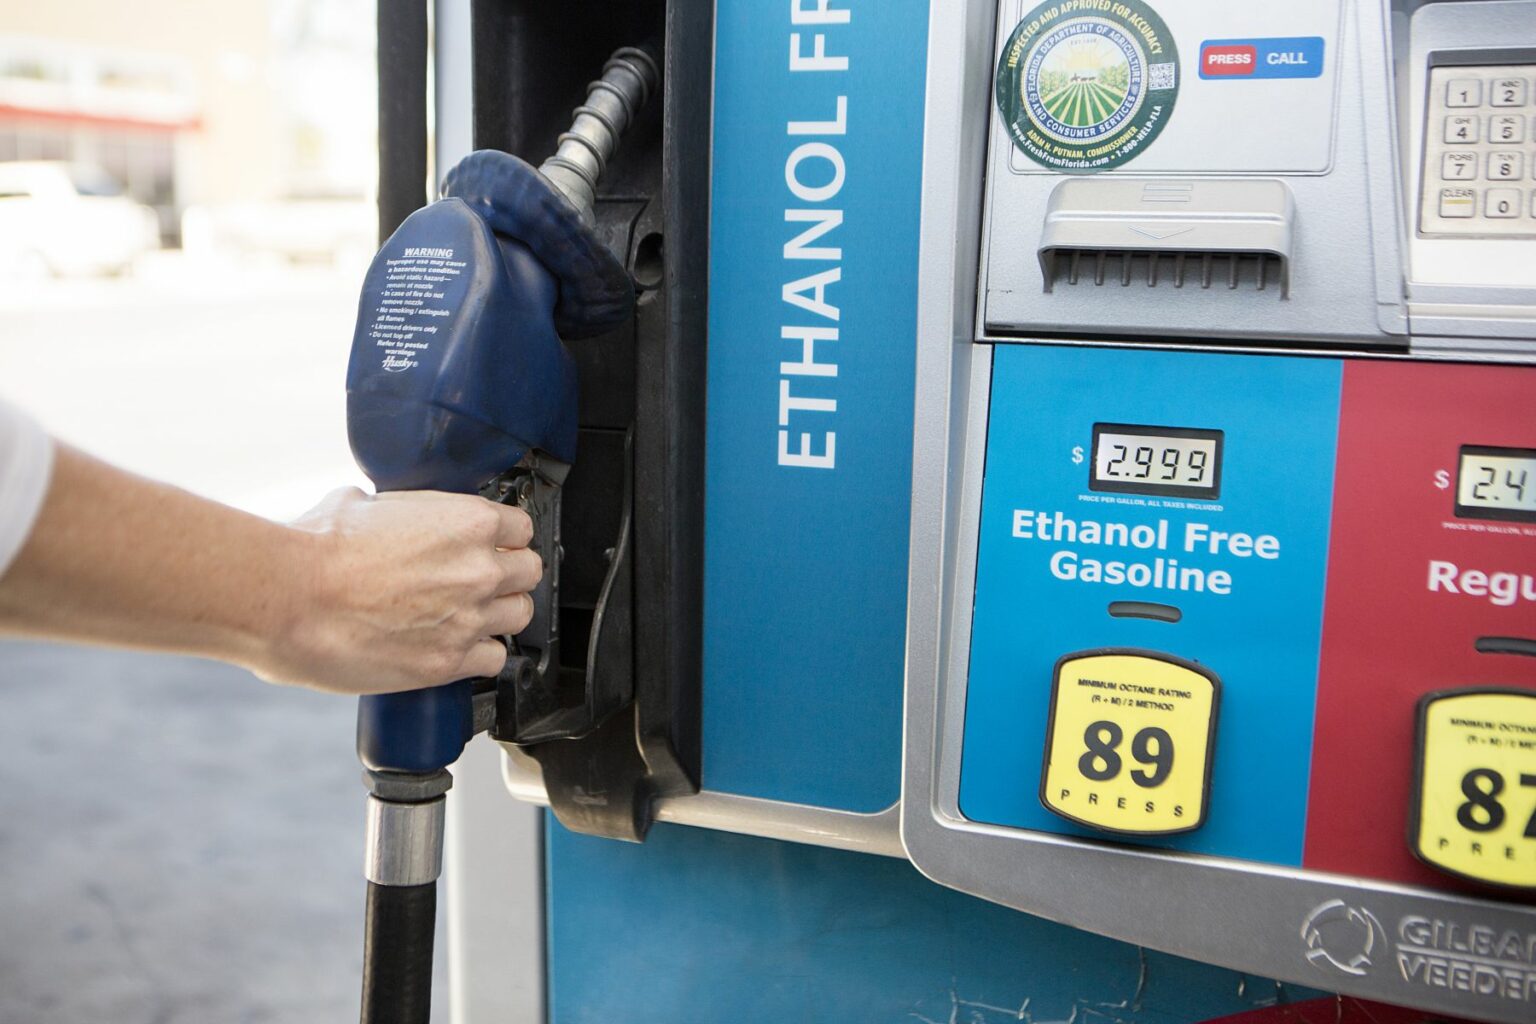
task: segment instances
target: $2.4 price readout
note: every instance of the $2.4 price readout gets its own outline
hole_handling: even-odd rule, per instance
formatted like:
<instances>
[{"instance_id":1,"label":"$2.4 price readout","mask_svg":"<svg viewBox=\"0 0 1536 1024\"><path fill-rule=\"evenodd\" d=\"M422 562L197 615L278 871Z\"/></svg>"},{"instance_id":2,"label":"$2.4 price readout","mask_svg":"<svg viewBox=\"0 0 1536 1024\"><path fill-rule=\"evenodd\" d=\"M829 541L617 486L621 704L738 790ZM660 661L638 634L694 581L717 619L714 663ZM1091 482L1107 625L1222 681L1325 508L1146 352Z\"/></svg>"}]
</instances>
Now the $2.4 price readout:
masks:
<instances>
[{"instance_id":1,"label":"$2.4 price readout","mask_svg":"<svg viewBox=\"0 0 1536 1024\"><path fill-rule=\"evenodd\" d=\"M1536 450L1464 445L1460 451L1456 485L1456 512L1459 516L1536 522Z\"/></svg>"},{"instance_id":2,"label":"$2.4 price readout","mask_svg":"<svg viewBox=\"0 0 1536 1024\"><path fill-rule=\"evenodd\" d=\"M1058 662L1055 674L1040 797L1047 809L1076 823L1102 831L1144 835L1162 835L1193 831L1205 822L1220 681L1204 668L1158 652L1131 650L1097 650L1067 655Z\"/></svg>"},{"instance_id":3,"label":"$2.4 price readout","mask_svg":"<svg viewBox=\"0 0 1536 1024\"><path fill-rule=\"evenodd\" d=\"M1419 703L1418 766L1409 841L1419 859L1448 873L1495 885L1536 891L1536 692L1490 689L1471 689L1430 694Z\"/></svg>"}]
</instances>

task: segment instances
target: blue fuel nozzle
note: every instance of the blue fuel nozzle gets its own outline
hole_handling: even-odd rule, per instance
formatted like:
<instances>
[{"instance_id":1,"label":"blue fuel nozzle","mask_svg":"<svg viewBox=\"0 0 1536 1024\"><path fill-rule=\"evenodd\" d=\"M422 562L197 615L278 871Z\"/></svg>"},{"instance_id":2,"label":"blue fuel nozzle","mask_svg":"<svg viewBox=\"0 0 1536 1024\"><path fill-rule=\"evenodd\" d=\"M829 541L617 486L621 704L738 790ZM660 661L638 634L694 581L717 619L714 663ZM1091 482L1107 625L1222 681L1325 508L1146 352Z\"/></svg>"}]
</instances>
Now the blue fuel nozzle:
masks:
<instances>
[{"instance_id":1,"label":"blue fuel nozzle","mask_svg":"<svg viewBox=\"0 0 1536 1024\"><path fill-rule=\"evenodd\" d=\"M574 364L560 337L597 334L622 324L634 302L634 286L626 270L595 234L559 179L572 176L569 158L554 167L555 181L509 154L480 150L461 161L444 179L443 198L411 215L380 249L365 277L347 377L347 426L354 456L380 490L426 489L475 494L518 465L570 464L575 458L577 385ZM361 698L358 727L358 756L373 771L432 772L454 762L473 732L471 683L467 680L437 688Z\"/></svg>"}]
</instances>

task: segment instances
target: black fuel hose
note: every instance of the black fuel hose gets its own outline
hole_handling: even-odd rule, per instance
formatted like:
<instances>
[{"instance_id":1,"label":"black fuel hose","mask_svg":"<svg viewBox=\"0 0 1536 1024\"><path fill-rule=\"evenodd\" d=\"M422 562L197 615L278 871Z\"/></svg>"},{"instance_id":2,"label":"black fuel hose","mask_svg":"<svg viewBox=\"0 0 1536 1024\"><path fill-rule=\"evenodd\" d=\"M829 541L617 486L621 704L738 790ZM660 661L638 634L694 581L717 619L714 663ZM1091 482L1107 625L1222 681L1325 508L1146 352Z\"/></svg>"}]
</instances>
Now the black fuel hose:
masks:
<instances>
[{"instance_id":1,"label":"black fuel hose","mask_svg":"<svg viewBox=\"0 0 1536 1024\"><path fill-rule=\"evenodd\" d=\"M369 881L367 891L361 1024L430 1024L434 938L436 915L436 882L407 886L382 885Z\"/></svg>"}]
</instances>

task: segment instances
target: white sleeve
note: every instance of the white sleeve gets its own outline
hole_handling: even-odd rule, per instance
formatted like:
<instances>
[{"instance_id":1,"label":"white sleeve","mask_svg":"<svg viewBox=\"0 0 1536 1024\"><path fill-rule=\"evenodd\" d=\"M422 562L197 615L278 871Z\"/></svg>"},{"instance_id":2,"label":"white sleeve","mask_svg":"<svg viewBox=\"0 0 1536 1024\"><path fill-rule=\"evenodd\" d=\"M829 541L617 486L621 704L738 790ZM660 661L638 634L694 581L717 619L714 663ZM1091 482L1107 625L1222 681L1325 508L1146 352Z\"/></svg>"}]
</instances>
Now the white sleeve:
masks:
<instances>
[{"instance_id":1,"label":"white sleeve","mask_svg":"<svg viewBox=\"0 0 1536 1024\"><path fill-rule=\"evenodd\" d=\"M38 424L13 407L0 400L0 577L4 574L28 537L42 506L51 476L54 448L53 442Z\"/></svg>"}]
</instances>

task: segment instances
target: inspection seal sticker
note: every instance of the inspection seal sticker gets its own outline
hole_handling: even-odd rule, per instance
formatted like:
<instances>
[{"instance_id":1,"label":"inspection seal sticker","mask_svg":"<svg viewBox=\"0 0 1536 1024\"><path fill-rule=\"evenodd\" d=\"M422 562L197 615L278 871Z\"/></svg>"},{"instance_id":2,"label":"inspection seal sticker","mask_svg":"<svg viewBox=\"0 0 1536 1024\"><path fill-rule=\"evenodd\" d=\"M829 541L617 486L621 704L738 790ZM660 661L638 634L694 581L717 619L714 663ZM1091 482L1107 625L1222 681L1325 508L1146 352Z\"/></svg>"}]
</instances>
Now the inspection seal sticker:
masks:
<instances>
[{"instance_id":1,"label":"inspection seal sticker","mask_svg":"<svg viewBox=\"0 0 1536 1024\"><path fill-rule=\"evenodd\" d=\"M996 73L996 102L1014 144L1034 161L1050 169L1066 172L1092 172L1112 168L1128 161L1156 138L1172 114L1179 87L1176 45L1165 23L1148 5L1137 0L1056 0L1036 6L1013 28Z\"/></svg>"}]
</instances>

